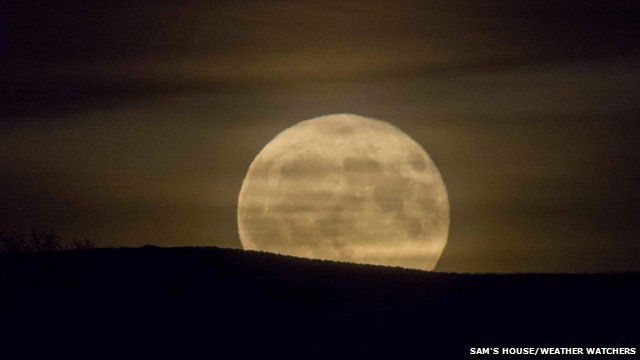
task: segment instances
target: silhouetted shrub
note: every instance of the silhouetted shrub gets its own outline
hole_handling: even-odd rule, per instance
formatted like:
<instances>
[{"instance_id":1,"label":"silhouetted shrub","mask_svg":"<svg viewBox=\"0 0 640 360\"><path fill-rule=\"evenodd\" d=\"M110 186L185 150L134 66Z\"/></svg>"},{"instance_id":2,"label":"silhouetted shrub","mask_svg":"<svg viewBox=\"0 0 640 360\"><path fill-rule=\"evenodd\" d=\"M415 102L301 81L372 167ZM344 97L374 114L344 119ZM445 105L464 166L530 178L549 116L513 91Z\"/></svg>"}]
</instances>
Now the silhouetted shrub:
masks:
<instances>
[{"instance_id":1,"label":"silhouetted shrub","mask_svg":"<svg viewBox=\"0 0 640 360\"><path fill-rule=\"evenodd\" d=\"M40 232L36 230L32 230L28 235L20 234L12 234L4 232L0 232L0 252L27 252L50 251L55 251L71 249L87 249L94 248L95 244L90 240L86 238L80 239L64 240L53 232Z\"/></svg>"},{"instance_id":2,"label":"silhouetted shrub","mask_svg":"<svg viewBox=\"0 0 640 360\"><path fill-rule=\"evenodd\" d=\"M77 239L73 240L72 244L74 249L91 249L95 248L95 244L89 239L85 238L83 239Z\"/></svg>"},{"instance_id":3,"label":"silhouetted shrub","mask_svg":"<svg viewBox=\"0 0 640 360\"><path fill-rule=\"evenodd\" d=\"M21 252L25 251L25 242L23 237L9 234L2 232L4 233L0 233L0 251L13 252Z\"/></svg>"}]
</instances>

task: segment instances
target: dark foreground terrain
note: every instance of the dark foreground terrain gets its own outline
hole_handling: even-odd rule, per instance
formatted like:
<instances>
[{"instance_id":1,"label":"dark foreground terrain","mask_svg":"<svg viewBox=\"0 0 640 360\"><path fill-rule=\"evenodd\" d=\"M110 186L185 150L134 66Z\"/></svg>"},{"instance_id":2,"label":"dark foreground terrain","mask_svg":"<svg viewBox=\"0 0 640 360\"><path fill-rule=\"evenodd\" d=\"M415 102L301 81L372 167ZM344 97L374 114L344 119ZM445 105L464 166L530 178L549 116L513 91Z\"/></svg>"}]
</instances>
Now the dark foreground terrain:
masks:
<instances>
[{"instance_id":1,"label":"dark foreground terrain","mask_svg":"<svg viewBox=\"0 0 640 360\"><path fill-rule=\"evenodd\" d=\"M223 359L247 357L259 359L288 358L406 358L435 359L468 357L469 347L514 345L521 346L640 346L640 274L565 275L467 275L436 273L308 260L265 254L213 248L162 248L146 247L135 249L104 249L25 254L0 254L0 358L84 358L140 359L161 357Z\"/></svg>"}]
</instances>

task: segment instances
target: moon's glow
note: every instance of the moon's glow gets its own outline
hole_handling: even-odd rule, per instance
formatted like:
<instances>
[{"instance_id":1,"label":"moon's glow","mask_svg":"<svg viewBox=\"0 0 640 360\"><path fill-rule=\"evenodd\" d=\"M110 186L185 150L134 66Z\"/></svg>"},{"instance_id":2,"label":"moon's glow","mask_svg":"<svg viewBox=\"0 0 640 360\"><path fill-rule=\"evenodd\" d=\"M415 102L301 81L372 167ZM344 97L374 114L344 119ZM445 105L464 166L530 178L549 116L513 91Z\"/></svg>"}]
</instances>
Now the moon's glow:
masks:
<instances>
[{"instance_id":1,"label":"moon's glow","mask_svg":"<svg viewBox=\"0 0 640 360\"><path fill-rule=\"evenodd\" d=\"M406 267L430 270L434 268L446 244L449 226L449 206L447 192L438 169L423 148L400 130L385 122L354 115L343 114L325 116L303 121L281 132L254 159L243 182L238 205L238 227L243 248L311 258Z\"/></svg>"}]
</instances>

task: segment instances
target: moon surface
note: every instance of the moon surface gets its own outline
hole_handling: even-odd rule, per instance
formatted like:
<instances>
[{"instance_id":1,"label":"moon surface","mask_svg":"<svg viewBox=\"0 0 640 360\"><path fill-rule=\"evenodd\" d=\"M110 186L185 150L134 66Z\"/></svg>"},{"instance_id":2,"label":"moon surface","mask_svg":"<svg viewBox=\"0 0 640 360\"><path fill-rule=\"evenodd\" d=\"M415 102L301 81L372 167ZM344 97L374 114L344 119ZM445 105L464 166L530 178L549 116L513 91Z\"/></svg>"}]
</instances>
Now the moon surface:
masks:
<instances>
[{"instance_id":1,"label":"moon surface","mask_svg":"<svg viewBox=\"0 0 640 360\"><path fill-rule=\"evenodd\" d=\"M349 114L340 114L319 117L303 121L283 131L264 147L251 164L242 185L238 205L238 224L240 238L243 248L309 258L393 266L430 270L434 268L446 244L449 228L449 203L446 189L437 167L422 147L399 129L382 121Z\"/></svg>"}]
</instances>

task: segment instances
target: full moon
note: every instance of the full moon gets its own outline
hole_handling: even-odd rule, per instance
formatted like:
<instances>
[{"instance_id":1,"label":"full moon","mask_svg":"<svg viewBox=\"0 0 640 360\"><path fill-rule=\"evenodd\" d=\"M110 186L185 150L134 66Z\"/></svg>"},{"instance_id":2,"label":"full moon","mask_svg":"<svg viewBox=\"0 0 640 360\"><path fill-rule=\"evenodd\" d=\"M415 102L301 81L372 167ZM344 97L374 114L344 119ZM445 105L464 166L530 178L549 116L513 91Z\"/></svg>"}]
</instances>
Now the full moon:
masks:
<instances>
[{"instance_id":1,"label":"full moon","mask_svg":"<svg viewBox=\"0 0 640 360\"><path fill-rule=\"evenodd\" d=\"M240 239L244 249L270 252L301 257L432 270L436 265L446 244L449 228L449 205L447 192L439 171L423 148L402 131L386 122L350 114L340 114L319 117L303 121L283 131L264 147L251 164L242 185L238 205L238 223Z\"/></svg>"}]
</instances>

